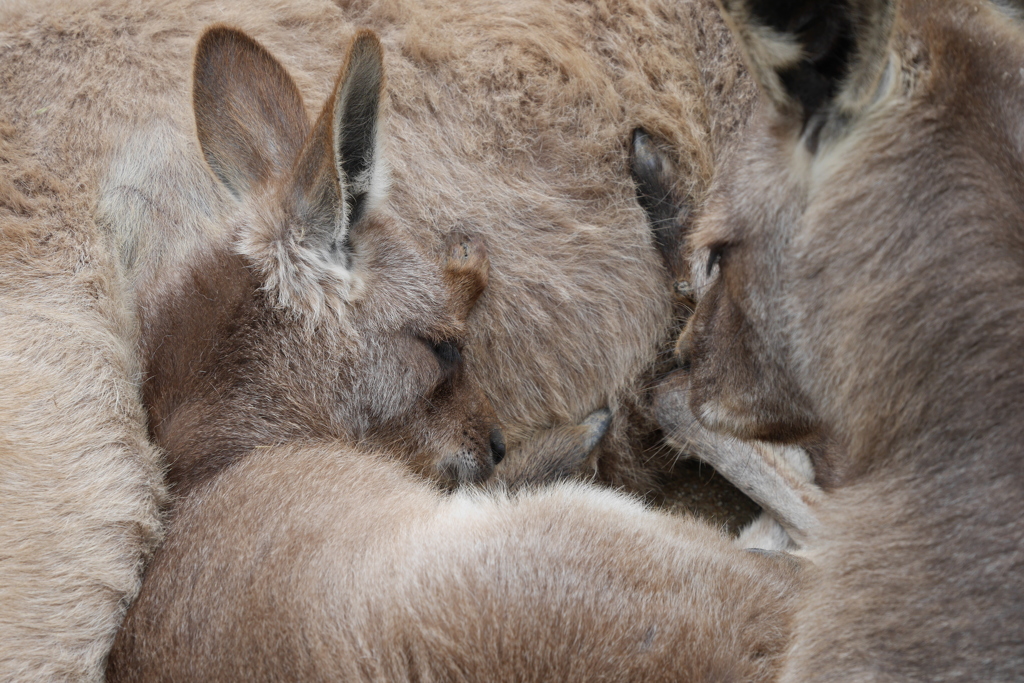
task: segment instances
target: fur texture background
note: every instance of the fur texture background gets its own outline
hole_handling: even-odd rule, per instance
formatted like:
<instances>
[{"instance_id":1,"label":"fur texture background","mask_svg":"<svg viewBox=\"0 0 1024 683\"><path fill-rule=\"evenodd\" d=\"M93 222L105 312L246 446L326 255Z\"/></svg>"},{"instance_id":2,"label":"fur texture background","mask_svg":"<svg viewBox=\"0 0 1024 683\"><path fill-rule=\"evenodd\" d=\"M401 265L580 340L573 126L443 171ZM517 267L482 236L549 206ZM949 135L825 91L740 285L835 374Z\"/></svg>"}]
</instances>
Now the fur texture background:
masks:
<instances>
[{"instance_id":1,"label":"fur texture background","mask_svg":"<svg viewBox=\"0 0 1024 683\"><path fill-rule=\"evenodd\" d=\"M106 241L89 218L88 206L65 201L71 186L51 173L18 143L13 127L0 129L0 469L0 680L99 680L110 643L127 606L139 588L141 569L160 535L158 508L164 494L158 454L148 441L139 393L140 371L135 344L139 333L123 283Z\"/></svg>"}]
</instances>

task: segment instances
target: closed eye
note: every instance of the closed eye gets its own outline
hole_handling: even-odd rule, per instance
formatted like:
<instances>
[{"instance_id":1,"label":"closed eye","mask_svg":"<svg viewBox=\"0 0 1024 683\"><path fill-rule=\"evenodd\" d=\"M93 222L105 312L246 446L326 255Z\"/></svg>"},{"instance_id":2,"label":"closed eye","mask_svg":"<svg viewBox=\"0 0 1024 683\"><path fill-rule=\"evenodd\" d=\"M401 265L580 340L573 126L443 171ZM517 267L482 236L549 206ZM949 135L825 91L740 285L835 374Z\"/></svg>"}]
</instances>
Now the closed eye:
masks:
<instances>
[{"instance_id":1,"label":"closed eye","mask_svg":"<svg viewBox=\"0 0 1024 683\"><path fill-rule=\"evenodd\" d=\"M462 363L462 356L461 352L456 344L449 340L436 341L428 339L422 340L428 345L438 362L442 371L446 377L452 376Z\"/></svg>"}]
</instances>

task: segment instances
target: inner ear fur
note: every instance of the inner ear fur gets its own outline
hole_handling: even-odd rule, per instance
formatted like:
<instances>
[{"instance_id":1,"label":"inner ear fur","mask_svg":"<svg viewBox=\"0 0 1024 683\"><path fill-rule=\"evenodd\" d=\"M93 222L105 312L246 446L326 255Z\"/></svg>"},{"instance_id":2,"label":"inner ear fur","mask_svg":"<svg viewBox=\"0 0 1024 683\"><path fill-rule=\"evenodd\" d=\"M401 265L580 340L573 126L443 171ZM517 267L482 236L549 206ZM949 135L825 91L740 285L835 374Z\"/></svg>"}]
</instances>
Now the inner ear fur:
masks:
<instances>
[{"instance_id":1,"label":"inner ear fur","mask_svg":"<svg viewBox=\"0 0 1024 683\"><path fill-rule=\"evenodd\" d=\"M872 94L887 60L887 50L897 11L898 0L720 0L725 19L737 37L752 73L762 90L779 110L801 118L804 125L819 114L833 112L847 116L855 114Z\"/></svg>"},{"instance_id":2,"label":"inner ear fur","mask_svg":"<svg viewBox=\"0 0 1024 683\"><path fill-rule=\"evenodd\" d=\"M332 94L318 118L295 166L293 195L305 225L304 246L331 253L348 253L348 231L385 192L386 175L380 155L379 122L385 83L382 46L373 31L361 30L355 35L341 69Z\"/></svg>"},{"instance_id":3,"label":"inner ear fur","mask_svg":"<svg viewBox=\"0 0 1024 683\"><path fill-rule=\"evenodd\" d=\"M288 171L307 135L309 126L299 91L291 78L277 60L259 44L243 32L223 26L215 26L205 32L198 43L193 70L193 103L199 143L210 167L229 190L239 199L249 195L259 186Z\"/></svg>"}]
</instances>

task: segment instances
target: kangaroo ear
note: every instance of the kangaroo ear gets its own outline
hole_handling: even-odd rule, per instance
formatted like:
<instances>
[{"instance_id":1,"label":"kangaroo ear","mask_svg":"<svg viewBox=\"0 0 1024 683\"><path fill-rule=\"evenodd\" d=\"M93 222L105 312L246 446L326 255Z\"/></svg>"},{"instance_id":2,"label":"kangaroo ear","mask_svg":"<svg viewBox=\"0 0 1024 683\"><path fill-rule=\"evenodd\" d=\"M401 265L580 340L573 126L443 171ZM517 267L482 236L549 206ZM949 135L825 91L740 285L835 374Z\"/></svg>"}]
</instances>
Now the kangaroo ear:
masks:
<instances>
[{"instance_id":1,"label":"kangaroo ear","mask_svg":"<svg viewBox=\"0 0 1024 683\"><path fill-rule=\"evenodd\" d=\"M720 0L724 15L738 39L754 77L765 94L783 112L802 117L804 124L821 112L834 109L846 114L853 114L874 91L886 62L888 45L897 9L897 0Z\"/></svg>"},{"instance_id":2,"label":"kangaroo ear","mask_svg":"<svg viewBox=\"0 0 1024 683\"><path fill-rule=\"evenodd\" d=\"M384 83L383 50L378 38L372 31L362 30L355 36L342 67L332 95L318 119L295 168L293 192L297 213L302 219L304 233L301 238L303 246L330 255L347 264L349 229L385 194L386 176L379 153L378 128Z\"/></svg>"},{"instance_id":3,"label":"kangaroo ear","mask_svg":"<svg viewBox=\"0 0 1024 683\"><path fill-rule=\"evenodd\" d=\"M514 491L522 488L538 486L572 478L586 478L593 475L593 469L586 464L611 422L612 415L606 408L591 413L581 424L560 426L539 433L513 451L497 466L491 487Z\"/></svg>"},{"instance_id":4,"label":"kangaroo ear","mask_svg":"<svg viewBox=\"0 0 1024 683\"><path fill-rule=\"evenodd\" d=\"M199 142L209 166L238 199L250 194L255 188L289 169L308 133L309 126L298 89L283 68L265 49L244 33L220 25L207 30L200 40L195 55L193 101Z\"/></svg>"},{"instance_id":5,"label":"kangaroo ear","mask_svg":"<svg viewBox=\"0 0 1024 683\"><path fill-rule=\"evenodd\" d=\"M633 131L630 160L631 174L637 186L636 194L639 203L647 215L656 246L661 254L669 274L674 282L687 274L686 260L683 253L686 238L689 232L691 212L689 204L677 198L674 186L676 173L672 162L643 128Z\"/></svg>"}]
</instances>

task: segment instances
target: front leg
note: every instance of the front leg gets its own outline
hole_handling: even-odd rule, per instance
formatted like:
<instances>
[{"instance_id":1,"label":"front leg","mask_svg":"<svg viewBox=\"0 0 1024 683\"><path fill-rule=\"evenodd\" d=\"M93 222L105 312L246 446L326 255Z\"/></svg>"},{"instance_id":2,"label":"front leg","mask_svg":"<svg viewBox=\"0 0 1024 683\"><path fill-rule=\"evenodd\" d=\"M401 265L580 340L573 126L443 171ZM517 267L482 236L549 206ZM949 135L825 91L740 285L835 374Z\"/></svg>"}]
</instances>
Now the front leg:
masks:
<instances>
[{"instance_id":1,"label":"front leg","mask_svg":"<svg viewBox=\"0 0 1024 683\"><path fill-rule=\"evenodd\" d=\"M803 547L818 525L817 510L825 494L813 481L814 473L807 453L800 447L773 445L761 442L743 441L710 431L699 424L689 409L687 395L689 379L686 372L681 370L670 374L655 391L655 414L669 444L695 453L758 504L780 525L798 547ZM752 526L750 538L778 538L770 524L759 519ZM763 533L754 534L759 528Z\"/></svg>"}]
</instances>

